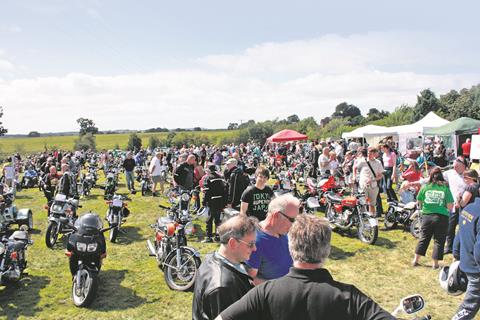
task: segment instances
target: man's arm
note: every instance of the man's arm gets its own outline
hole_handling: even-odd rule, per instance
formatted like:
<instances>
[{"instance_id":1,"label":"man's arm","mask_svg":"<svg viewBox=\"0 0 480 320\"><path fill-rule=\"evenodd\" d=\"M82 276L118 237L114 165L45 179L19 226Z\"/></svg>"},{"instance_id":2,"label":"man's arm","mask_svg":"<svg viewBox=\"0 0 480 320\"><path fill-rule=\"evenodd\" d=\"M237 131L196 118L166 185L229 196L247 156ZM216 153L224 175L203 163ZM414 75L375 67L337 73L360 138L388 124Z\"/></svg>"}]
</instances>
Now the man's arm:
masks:
<instances>
[{"instance_id":1,"label":"man's arm","mask_svg":"<svg viewBox=\"0 0 480 320\"><path fill-rule=\"evenodd\" d=\"M251 277L253 278L253 282L255 286L257 286L266 281L265 279L257 277L258 273L258 269L253 268L249 268L248 271L247 271L250 276Z\"/></svg>"}]
</instances>

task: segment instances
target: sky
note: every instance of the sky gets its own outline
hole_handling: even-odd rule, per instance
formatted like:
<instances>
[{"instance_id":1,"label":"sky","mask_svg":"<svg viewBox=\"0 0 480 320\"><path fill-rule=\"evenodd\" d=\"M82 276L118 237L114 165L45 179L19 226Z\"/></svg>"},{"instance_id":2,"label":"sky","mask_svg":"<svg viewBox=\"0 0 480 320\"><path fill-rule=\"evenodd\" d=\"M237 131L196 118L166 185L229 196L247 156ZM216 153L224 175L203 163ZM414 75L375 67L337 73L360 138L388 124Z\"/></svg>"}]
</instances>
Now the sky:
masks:
<instances>
[{"instance_id":1,"label":"sky","mask_svg":"<svg viewBox=\"0 0 480 320\"><path fill-rule=\"evenodd\" d=\"M429 87L439 96L453 89L458 90L480 83L480 51L478 14L480 7L479 1L387 1L383 0L289 1L276 0L250 1L206 0L202 1L46 0L0 0L0 103L5 114L0 120L10 133L78 131L77 118L91 118L101 130L129 129L138 130L155 127L178 128L225 128L232 122L239 123L249 120L264 121L296 114L301 118L312 116L318 121L334 112L335 106L344 101L358 106L364 115L373 107L390 111L403 104L414 105L420 91Z\"/></svg>"}]
</instances>

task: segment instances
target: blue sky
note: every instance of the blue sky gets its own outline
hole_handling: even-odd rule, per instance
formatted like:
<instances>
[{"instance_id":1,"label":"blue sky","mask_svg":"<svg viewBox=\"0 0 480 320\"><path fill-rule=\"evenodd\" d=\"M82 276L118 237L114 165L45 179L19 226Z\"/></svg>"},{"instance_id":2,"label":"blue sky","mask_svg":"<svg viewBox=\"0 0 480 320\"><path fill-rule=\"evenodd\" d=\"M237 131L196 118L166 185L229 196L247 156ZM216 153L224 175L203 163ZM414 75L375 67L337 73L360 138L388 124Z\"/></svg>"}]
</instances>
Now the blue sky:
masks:
<instances>
[{"instance_id":1,"label":"blue sky","mask_svg":"<svg viewBox=\"0 0 480 320\"><path fill-rule=\"evenodd\" d=\"M18 133L76 130L75 118L91 117L101 129L143 129L153 127L226 127L228 123L251 119L260 120L283 118L296 112L300 117L313 116L318 120L331 114L335 105L343 101L355 104L365 112L371 107L392 110L403 103L414 104L418 92L425 88L432 88L437 94L478 84L480 71L477 15L480 7L477 1L405 1L399 2L381 1L92 1L2 1L0 5L0 101L5 113L2 120L11 133ZM48 114L56 114L52 123Z\"/></svg>"}]
</instances>

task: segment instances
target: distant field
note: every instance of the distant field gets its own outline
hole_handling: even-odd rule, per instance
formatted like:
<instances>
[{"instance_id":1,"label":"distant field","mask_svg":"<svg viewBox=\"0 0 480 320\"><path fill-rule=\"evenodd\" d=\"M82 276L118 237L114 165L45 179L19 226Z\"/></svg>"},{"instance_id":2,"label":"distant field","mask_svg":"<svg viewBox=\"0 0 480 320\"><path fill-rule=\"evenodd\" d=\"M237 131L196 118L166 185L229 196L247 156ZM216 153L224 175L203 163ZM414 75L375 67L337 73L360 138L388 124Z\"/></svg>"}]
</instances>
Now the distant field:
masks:
<instances>
[{"instance_id":1,"label":"distant field","mask_svg":"<svg viewBox=\"0 0 480 320\"><path fill-rule=\"evenodd\" d=\"M74 144L74 140L79 136L45 136L47 137L27 138L8 138L4 137L0 138L0 153L4 155L16 152L25 153L30 153L42 151L55 148L67 150L72 150ZM238 134L238 130L222 131L199 131L177 132L174 141L181 141L186 138L190 141L197 144L199 143L208 142L217 144L225 142L231 139ZM126 148L130 134L104 134L100 135L96 135L97 150L106 149L112 149L117 145L122 149ZM147 147L151 135L155 136L161 141L166 139L168 134L166 131L161 133L138 133L142 140L143 146Z\"/></svg>"}]
</instances>

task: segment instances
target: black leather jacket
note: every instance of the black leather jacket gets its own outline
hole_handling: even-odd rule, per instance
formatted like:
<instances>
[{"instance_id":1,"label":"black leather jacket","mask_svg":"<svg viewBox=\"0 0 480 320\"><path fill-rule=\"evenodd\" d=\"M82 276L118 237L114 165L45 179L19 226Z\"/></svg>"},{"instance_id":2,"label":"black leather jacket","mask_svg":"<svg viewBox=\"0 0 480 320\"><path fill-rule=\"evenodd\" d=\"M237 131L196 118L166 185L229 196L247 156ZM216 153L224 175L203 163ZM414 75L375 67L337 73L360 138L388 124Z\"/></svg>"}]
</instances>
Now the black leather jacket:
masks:
<instances>
[{"instance_id":1,"label":"black leather jacket","mask_svg":"<svg viewBox=\"0 0 480 320\"><path fill-rule=\"evenodd\" d=\"M200 320L215 319L218 315L222 311L245 295L249 290L253 288L252 279L248 275L241 272L221 259L214 253L206 256L205 260L201 265L195 283L192 311L192 320Z\"/></svg>"}]
</instances>

